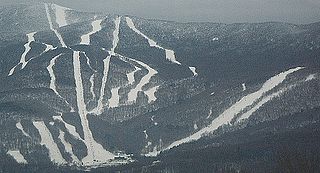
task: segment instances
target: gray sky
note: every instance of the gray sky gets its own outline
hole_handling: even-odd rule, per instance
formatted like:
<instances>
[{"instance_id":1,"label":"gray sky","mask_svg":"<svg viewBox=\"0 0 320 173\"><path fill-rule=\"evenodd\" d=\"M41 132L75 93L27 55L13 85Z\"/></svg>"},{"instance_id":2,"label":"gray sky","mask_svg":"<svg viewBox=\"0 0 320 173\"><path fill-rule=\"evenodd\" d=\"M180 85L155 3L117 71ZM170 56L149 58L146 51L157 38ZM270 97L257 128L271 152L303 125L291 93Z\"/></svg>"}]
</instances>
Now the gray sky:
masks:
<instances>
[{"instance_id":1,"label":"gray sky","mask_svg":"<svg viewBox=\"0 0 320 173\"><path fill-rule=\"evenodd\" d=\"M186 22L191 21L203 21L229 23L246 22L254 22L277 21L295 23L305 23L320 22L320 0L28 0L31 1L48 1L52 2L75 9L86 11L100 11L117 14L128 14L146 18L150 18L170 20ZM26 0L0 0L0 4L19 2L26 2Z\"/></svg>"}]
</instances>

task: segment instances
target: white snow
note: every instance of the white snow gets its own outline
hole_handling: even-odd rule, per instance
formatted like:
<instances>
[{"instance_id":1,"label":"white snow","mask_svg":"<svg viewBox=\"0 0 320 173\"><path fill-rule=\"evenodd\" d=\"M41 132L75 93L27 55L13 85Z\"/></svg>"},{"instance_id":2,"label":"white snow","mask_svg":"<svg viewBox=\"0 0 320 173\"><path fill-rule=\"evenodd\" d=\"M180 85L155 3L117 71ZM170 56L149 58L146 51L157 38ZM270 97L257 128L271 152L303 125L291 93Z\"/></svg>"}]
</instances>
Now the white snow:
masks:
<instances>
[{"instance_id":1,"label":"white snow","mask_svg":"<svg viewBox=\"0 0 320 173\"><path fill-rule=\"evenodd\" d=\"M245 96L226 110L216 118L214 119L210 125L187 137L176 141L169 145L165 150L168 150L179 145L200 139L203 135L206 135L213 132L221 126L223 125L230 124L231 120L244 109L253 104L259 99L267 92L271 90L283 82L289 74L293 73L301 69L303 69L303 67L297 67L281 73L273 77L268 80L263 84L262 88L255 92L247 95L248 96ZM160 153L160 151L156 151L158 152L153 152L148 154L149 156L156 155Z\"/></svg>"},{"instance_id":2,"label":"white snow","mask_svg":"<svg viewBox=\"0 0 320 173\"><path fill-rule=\"evenodd\" d=\"M141 71L141 69L135 66L135 70L127 74L128 84L128 85L132 85L135 81L134 74L135 76L135 73L139 71L140 69Z\"/></svg>"},{"instance_id":3,"label":"white snow","mask_svg":"<svg viewBox=\"0 0 320 173\"><path fill-rule=\"evenodd\" d=\"M236 121L239 122L243 120L248 118L262 106L266 103L273 99L274 98L279 97L281 93L285 92L288 89L283 89L281 90L276 92L265 97L256 105L251 109L245 113L241 115L239 119Z\"/></svg>"},{"instance_id":4,"label":"white snow","mask_svg":"<svg viewBox=\"0 0 320 173\"><path fill-rule=\"evenodd\" d=\"M71 9L64 7L54 4L51 5L51 6L54 10L55 12L56 22L60 28L61 27L68 25L66 19L66 11Z\"/></svg>"},{"instance_id":5,"label":"white snow","mask_svg":"<svg viewBox=\"0 0 320 173\"><path fill-rule=\"evenodd\" d=\"M81 36L81 40L80 44L89 45L90 45L90 36L100 31L102 28L101 24L103 20L96 20L91 23L93 29L92 30L92 31L86 34Z\"/></svg>"},{"instance_id":6,"label":"white snow","mask_svg":"<svg viewBox=\"0 0 320 173\"><path fill-rule=\"evenodd\" d=\"M115 50L118 44L119 40L119 33L120 27L121 17L117 17L114 22L115 22L115 29L113 33L113 46L109 52L109 56L108 56L103 60L104 66L104 74L102 79L102 83L100 91L100 96L99 98L97 107L89 113L95 113L93 114L100 115L104 110L104 105L103 101L105 96L106 82L107 84L109 70L110 62L111 57L115 55Z\"/></svg>"},{"instance_id":7,"label":"white snow","mask_svg":"<svg viewBox=\"0 0 320 173\"><path fill-rule=\"evenodd\" d=\"M216 41L220 40L219 39L218 37L215 37L211 40Z\"/></svg>"},{"instance_id":8,"label":"white snow","mask_svg":"<svg viewBox=\"0 0 320 173\"><path fill-rule=\"evenodd\" d=\"M149 83L152 77L158 73L158 72L146 64L140 61L133 59L129 59L139 64L144 67L144 68L148 70L148 74L143 77L137 85L136 87L131 90L130 91L128 94L128 102L130 103L135 102L138 96L138 92L141 91L143 91L142 88L145 85ZM154 99L154 95L152 96L152 90L149 96L148 96L152 102L152 99ZM154 88L153 91L155 90L155 92L157 88Z\"/></svg>"},{"instance_id":9,"label":"white snow","mask_svg":"<svg viewBox=\"0 0 320 173\"><path fill-rule=\"evenodd\" d=\"M17 124L16 122L16 127L22 132L24 136L31 138L29 134L26 132L25 131L21 123L19 121Z\"/></svg>"},{"instance_id":10,"label":"white snow","mask_svg":"<svg viewBox=\"0 0 320 173\"><path fill-rule=\"evenodd\" d=\"M206 119L209 119L211 116L213 112L211 107L211 109L209 110L208 117L207 115Z\"/></svg>"},{"instance_id":11,"label":"white snow","mask_svg":"<svg viewBox=\"0 0 320 173\"><path fill-rule=\"evenodd\" d=\"M194 76L197 76L198 74L196 71L196 67L189 67L189 68L192 72Z\"/></svg>"},{"instance_id":12,"label":"white snow","mask_svg":"<svg viewBox=\"0 0 320 173\"><path fill-rule=\"evenodd\" d=\"M305 81L308 82L306 81L310 81L316 79L316 74L310 74L306 79Z\"/></svg>"},{"instance_id":13,"label":"white snow","mask_svg":"<svg viewBox=\"0 0 320 173\"><path fill-rule=\"evenodd\" d=\"M34 34L35 36L36 32L34 32L26 34L27 38L28 38L28 42L24 45L25 49L22 55L21 54L20 62L15 66L11 69L8 75L9 76L13 75L13 72L14 74L16 68L21 64L22 65L21 69L24 69L27 64L26 57L26 56L31 49L30 44L35 41Z\"/></svg>"},{"instance_id":14,"label":"white snow","mask_svg":"<svg viewBox=\"0 0 320 173\"><path fill-rule=\"evenodd\" d=\"M246 91L246 84L244 83L243 82L242 87L243 91Z\"/></svg>"},{"instance_id":15,"label":"white snow","mask_svg":"<svg viewBox=\"0 0 320 173\"><path fill-rule=\"evenodd\" d=\"M119 106L120 98L119 91L120 87L115 87L117 88L113 88L111 91L111 97L108 102L109 104L109 108L114 108Z\"/></svg>"},{"instance_id":16,"label":"white snow","mask_svg":"<svg viewBox=\"0 0 320 173\"><path fill-rule=\"evenodd\" d=\"M84 135L84 142L87 148L87 156L81 160L86 166L98 165L96 164L106 163L110 160L114 158L114 155L110 152L105 150L102 145L96 142L93 137L92 133L90 129L89 124L87 117L88 112L87 111L84 99L84 91L83 87L81 71L80 58L80 52L78 51L74 51L73 58L74 71L74 75L76 86L76 93L77 99L78 111L83 129Z\"/></svg>"},{"instance_id":17,"label":"white snow","mask_svg":"<svg viewBox=\"0 0 320 173\"><path fill-rule=\"evenodd\" d=\"M154 119L155 116L153 116L152 115L151 120L156 127L158 124Z\"/></svg>"},{"instance_id":18,"label":"white snow","mask_svg":"<svg viewBox=\"0 0 320 173\"><path fill-rule=\"evenodd\" d=\"M92 96L92 100L95 100L96 99L96 95L94 91L94 86L95 86L94 82L95 80L95 76L97 72L91 65L90 59L89 58L84 51L84 54L86 58L87 62L86 60L88 67L89 65L89 67L93 72L93 73L90 78L90 80L89 80L91 85L90 86L90 92Z\"/></svg>"},{"instance_id":19,"label":"white snow","mask_svg":"<svg viewBox=\"0 0 320 173\"><path fill-rule=\"evenodd\" d=\"M11 156L15 159L17 163L22 164L28 164L27 160L26 160L22 154L21 154L19 150L10 150L6 153Z\"/></svg>"},{"instance_id":20,"label":"white snow","mask_svg":"<svg viewBox=\"0 0 320 173\"><path fill-rule=\"evenodd\" d=\"M71 108L71 112L74 112L74 108L70 105L71 104L67 102L66 99L61 96L56 87L56 77L54 71L54 69L53 69L55 65L56 61L62 54L60 54L51 59L49 65L47 66L47 70L49 74L50 78L50 84L49 86L51 90L53 90L56 95L63 100L64 100L65 103Z\"/></svg>"},{"instance_id":21,"label":"white snow","mask_svg":"<svg viewBox=\"0 0 320 173\"><path fill-rule=\"evenodd\" d=\"M76 130L76 128L74 126L67 123L63 120L62 116L53 116L53 119L59 121L63 123L70 134L77 139L81 140L82 142L83 140L80 136Z\"/></svg>"},{"instance_id":22,"label":"white snow","mask_svg":"<svg viewBox=\"0 0 320 173\"><path fill-rule=\"evenodd\" d=\"M197 130L198 128L198 126L195 122L194 126L194 130Z\"/></svg>"},{"instance_id":23,"label":"white snow","mask_svg":"<svg viewBox=\"0 0 320 173\"><path fill-rule=\"evenodd\" d=\"M61 47L67 47L61 35L53 26L52 19L50 15L49 6L46 2L45 5L46 13L49 24L50 29L53 31L59 40L61 45L63 46Z\"/></svg>"},{"instance_id":24,"label":"white snow","mask_svg":"<svg viewBox=\"0 0 320 173\"><path fill-rule=\"evenodd\" d=\"M59 149L52 136L49 130L43 121L39 121L37 122L33 122L33 124L37 129L41 137L41 145L45 145L49 152L49 156L52 162L56 163L59 165L61 165L68 164L62 156Z\"/></svg>"},{"instance_id":25,"label":"white snow","mask_svg":"<svg viewBox=\"0 0 320 173\"><path fill-rule=\"evenodd\" d=\"M72 159L72 163L76 164L80 164L80 163L79 159L75 156L72 149L72 145L68 142L65 139L65 133L61 130L59 130L59 135L58 137L64 146L65 147L65 151L70 154L70 155Z\"/></svg>"},{"instance_id":26,"label":"white snow","mask_svg":"<svg viewBox=\"0 0 320 173\"><path fill-rule=\"evenodd\" d=\"M180 62L176 60L175 53L173 50L167 49L164 48L160 46L153 40L147 36L139 30L136 27L131 18L127 17L126 18L127 25L130 26L128 27L138 34L145 38L148 42L151 48L152 47L158 48L164 50L166 55L166 59L172 62L173 63L175 63L181 65L181 63Z\"/></svg>"},{"instance_id":27,"label":"white snow","mask_svg":"<svg viewBox=\"0 0 320 173\"><path fill-rule=\"evenodd\" d=\"M156 86L151 88L148 90L143 92L147 95L148 99L148 103L152 103L152 102L156 101L157 97L156 98L155 94L158 90L160 86Z\"/></svg>"}]
</instances>

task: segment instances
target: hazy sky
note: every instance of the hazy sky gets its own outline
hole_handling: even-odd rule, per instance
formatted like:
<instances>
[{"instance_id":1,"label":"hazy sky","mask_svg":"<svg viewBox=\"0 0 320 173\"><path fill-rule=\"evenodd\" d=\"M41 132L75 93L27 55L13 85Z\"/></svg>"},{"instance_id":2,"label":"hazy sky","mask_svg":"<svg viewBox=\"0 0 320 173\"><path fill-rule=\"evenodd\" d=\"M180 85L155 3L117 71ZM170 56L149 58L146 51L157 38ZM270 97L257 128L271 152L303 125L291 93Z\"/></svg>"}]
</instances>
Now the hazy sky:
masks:
<instances>
[{"instance_id":1,"label":"hazy sky","mask_svg":"<svg viewBox=\"0 0 320 173\"><path fill-rule=\"evenodd\" d=\"M277 21L296 23L305 23L320 22L320 0L51 0L51 1L52 2L75 9L87 11L103 11L109 13L134 15L146 18L152 18L179 21L204 21L230 23L239 22L254 22ZM0 4L17 2L26 2L26 0L0 0ZM49 0L28 0L31 1L50 1Z\"/></svg>"}]
</instances>

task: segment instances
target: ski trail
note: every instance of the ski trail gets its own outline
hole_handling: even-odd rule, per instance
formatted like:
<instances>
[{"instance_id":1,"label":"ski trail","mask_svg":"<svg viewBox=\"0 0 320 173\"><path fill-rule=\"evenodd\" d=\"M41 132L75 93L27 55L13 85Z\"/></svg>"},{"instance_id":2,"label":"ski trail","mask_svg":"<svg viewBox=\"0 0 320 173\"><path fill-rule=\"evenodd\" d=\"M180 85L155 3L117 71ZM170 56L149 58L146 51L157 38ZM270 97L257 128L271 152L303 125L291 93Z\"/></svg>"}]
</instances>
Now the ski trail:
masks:
<instances>
[{"instance_id":1,"label":"ski trail","mask_svg":"<svg viewBox=\"0 0 320 173\"><path fill-rule=\"evenodd\" d=\"M133 61L139 64L145 68L148 72L148 74L143 77L140 81L135 88L131 89L129 93L128 94L128 103L130 103L135 102L138 96L138 92L141 91L143 91L142 88L144 86L150 82L151 78L157 74L158 72L146 64L140 61L134 59L130 59ZM151 96L152 98L152 95Z\"/></svg>"},{"instance_id":2,"label":"ski trail","mask_svg":"<svg viewBox=\"0 0 320 173\"><path fill-rule=\"evenodd\" d=\"M56 83L56 77L54 73L54 69L53 69L55 65L56 61L62 54L60 54L56 56L52 59L50 61L49 65L47 67L47 71L49 72L50 78L50 84L49 86L51 90L53 90L56 95L63 100L64 100L65 103L71 108L71 112L74 112L74 109L66 99L62 97L58 91L57 92Z\"/></svg>"},{"instance_id":3,"label":"ski trail","mask_svg":"<svg viewBox=\"0 0 320 173\"><path fill-rule=\"evenodd\" d=\"M65 133L61 130L59 130L59 135L58 137L64 146L65 147L65 151L69 154L70 154L70 155L72 159L72 163L79 164L80 164L80 163L79 159L75 156L72 149L72 145L68 142L65 139Z\"/></svg>"},{"instance_id":4,"label":"ski trail","mask_svg":"<svg viewBox=\"0 0 320 173\"><path fill-rule=\"evenodd\" d=\"M94 85L95 76L97 72L91 65L90 59L89 58L84 51L84 54L86 58L87 62L86 60L88 67L89 65L89 67L93 72L93 73L90 78L90 80L89 80L91 85L90 86L90 92L92 96L92 100L95 100L96 99L96 95L94 91L94 89L95 83Z\"/></svg>"},{"instance_id":5,"label":"ski trail","mask_svg":"<svg viewBox=\"0 0 320 173\"><path fill-rule=\"evenodd\" d=\"M76 128L72 125L71 125L64 121L62 117L60 116L53 116L53 119L59 121L63 123L68 131L68 133L69 133L74 137L79 140L83 141L83 140L80 136L76 130Z\"/></svg>"},{"instance_id":6,"label":"ski trail","mask_svg":"<svg viewBox=\"0 0 320 173\"><path fill-rule=\"evenodd\" d=\"M61 45L63 45L61 46L67 48L67 47L60 33L55 29L54 29L51 16L50 15L49 6L46 2L45 4L45 8L47 17L49 24L50 30L52 30L55 34L59 40Z\"/></svg>"},{"instance_id":7,"label":"ski trail","mask_svg":"<svg viewBox=\"0 0 320 173\"><path fill-rule=\"evenodd\" d=\"M128 85L132 85L135 81L135 80L134 76L136 72L140 71L141 69L135 66L135 70L127 74L128 84Z\"/></svg>"},{"instance_id":8,"label":"ski trail","mask_svg":"<svg viewBox=\"0 0 320 173\"><path fill-rule=\"evenodd\" d=\"M10 150L6 153L11 156L15 159L17 163L22 164L28 164L27 160L26 160L22 154L21 154L19 150Z\"/></svg>"},{"instance_id":9,"label":"ski trail","mask_svg":"<svg viewBox=\"0 0 320 173\"><path fill-rule=\"evenodd\" d=\"M111 91L111 97L108 102L109 104L109 108L114 108L119 106L120 99L119 90L121 87L116 87L118 88L113 88Z\"/></svg>"},{"instance_id":10,"label":"ski trail","mask_svg":"<svg viewBox=\"0 0 320 173\"><path fill-rule=\"evenodd\" d=\"M59 149L52 136L49 130L43 121L39 121L37 122L33 122L33 124L37 129L41 137L41 145L45 145L49 152L49 156L52 162L56 163L59 165L61 165L68 164L62 156Z\"/></svg>"},{"instance_id":11,"label":"ski trail","mask_svg":"<svg viewBox=\"0 0 320 173\"><path fill-rule=\"evenodd\" d=\"M114 22L115 22L115 29L113 33L113 46L109 52L109 56L108 56L103 60L104 66L104 74L102 80L101 88L100 90L100 94L97 107L90 112L91 113L95 113L93 114L100 115L104 110L104 105L103 101L105 96L106 83L107 83L109 71L110 61L111 57L115 55L115 50L118 44L119 40L119 35L120 27L121 17L117 17Z\"/></svg>"},{"instance_id":12,"label":"ski trail","mask_svg":"<svg viewBox=\"0 0 320 173\"><path fill-rule=\"evenodd\" d=\"M214 119L210 125L187 137L176 141L171 144L166 148L163 150L168 150L172 148L180 145L184 143L188 143L199 139L204 135L211 133L217 129L221 126L226 124L230 124L231 120L244 109L253 104L259 99L267 92L271 90L283 82L289 74L293 73L299 70L303 69L303 67L297 67L281 73L271 78L264 83L261 89L253 93L249 94L241 99L226 110L216 118ZM149 156L155 156L161 152L159 151L155 151L147 154Z\"/></svg>"},{"instance_id":13,"label":"ski trail","mask_svg":"<svg viewBox=\"0 0 320 173\"><path fill-rule=\"evenodd\" d=\"M268 97L263 98L260 102L251 109L245 113L241 115L239 119L236 121L239 122L243 120L248 118L261 107L266 103L270 101L274 98L278 97L283 93L289 89L283 89L279 91L267 96Z\"/></svg>"},{"instance_id":14,"label":"ski trail","mask_svg":"<svg viewBox=\"0 0 320 173\"><path fill-rule=\"evenodd\" d=\"M27 63L26 60L26 56L29 52L31 49L30 44L31 46L31 43L35 41L34 34L35 36L36 32L31 32L33 33L30 33L26 35L28 39L28 42L24 45L25 49L20 59L20 62L15 66L11 69L8 75L9 76L13 75L13 72L14 74L16 68L21 64L22 65L21 69L24 69Z\"/></svg>"},{"instance_id":15,"label":"ski trail","mask_svg":"<svg viewBox=\"0 0 320 173\"><path fill-rule=\"evenodd\" d=\"M159 73L157 71L146 64L140 61L130 58L124 56L119 54L115 54L118 56L123 60L127 62L128 62L127 60L133 61L134 62L140 65L145 68L148 72L140 81L135 88L131 89L128 94L128 98L127 102L130 103L134 103L136 100L138 96L138 92L141 91L145 93L147 93L146 92L142 90L142 87L149 83L152 77ZM155 98L154 94L157 90L158 88L155 87L148 91L147 94L149 101L155 100L153 99Z\"/></svg>"},{"instance_id":16,"label":"ski trail","mask_svg":"<svg viewBox=\"0 0 320 173\"><path fill-rule=\"evenodd\" d=\"M94 139L92 133L90 129L89 124L87 117L88 112L87 114L86 106L84 100L83 86L81 73L80 56L80 52L78 51L74 51L73 57L74 71L74 76L76 84L77 103L78 107L78 111L83 129L84 135L84 142L87 148L87 155L86 157L82 159L82 161L85 165L90 166L102 163L105 163L114 158L114 155L108 151L105 150L102 146L102 145L97 143Z\"/></svg>"},{"instance_id":17,"label":"ski trail","mask_svg":"<svg viewBox=\"0 0 320 173\"><path fill-rule=\"evenodd\" d=\"M66 19L66 10L70 10L69 8L63 7L55 4L51 4L51 8L52 6L55 12L56 20L56 22L60 28L61 27L68 25Z\"/></svg>"},{"instance_id":18,"label":"ski trail","mask_svg":"<svg viewBox=\"0 0 320 173\"><path fill-rule=\"evenodd\" d=\"M91 23L91 24L93 28L91 32L88 33L81 36L81 40L80 44L89 45L90 45L90 36L100 31L102 28L101 24L103 20L96 20Z\"/></svg>"},{"instance_id":19,"label":"ski trail","mask_svg":"<svg viewBox=\"0 0 320 173\"><path fill-rule=\"evenodd\" d=\"M25 131L21 123L22 122L18 122L17 124L16 122L16 127L21 131L24 136L31 138L31 136L27 133Z\"/></svg>"},{"instance_id":20,"label":"ski trail","mask_svg":"<svg viewBox=\"0 0 320 173\"><path fill-rule=\"evenodd\" d=\"M148 97L148 103L152 103L152 102L156 101L157 97L156 98L155 94L158 90L160 86L156 86L152 88L151 88L148 90L144 92Z\"/></svg>"},{"instance_id":21,"label":"ski trail","mask_svg":"<svg viewBox=\"0 0 320 173\"><path fill-rule=\"evenodd\" d=\"M145 38L148 42L151 48L152 47L158 48L164 50L166 55L166 59L172 62L173 63L177 63L175 64L181 65L181 63L180 62L176 60L175 53L173 50L166 49L158 45L157 42L156 42L147 36L139 30L136 27L134 23L131 18L127 17L126 18L127 25L130 26L128 27L138 34Z\"/></svg>"}]
</instances>

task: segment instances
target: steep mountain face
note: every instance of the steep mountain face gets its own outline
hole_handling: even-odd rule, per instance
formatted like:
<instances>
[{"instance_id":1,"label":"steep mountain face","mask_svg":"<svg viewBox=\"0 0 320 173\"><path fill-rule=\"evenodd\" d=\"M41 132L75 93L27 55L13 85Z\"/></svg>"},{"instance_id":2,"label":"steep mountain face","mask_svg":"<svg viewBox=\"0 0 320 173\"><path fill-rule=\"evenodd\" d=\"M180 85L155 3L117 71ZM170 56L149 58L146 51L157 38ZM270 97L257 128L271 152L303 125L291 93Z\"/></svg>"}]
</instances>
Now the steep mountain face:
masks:
<instances>
[{"instance_id":1,"label":"steep mountain face","mask_svg":"<svg viewBox=\"0 0 320 173\"><path fill-rule=\"evenodd\" d=\"M311 129L318 131L320 99L319 86L320 24L300 25L281 23L238 24L184 23L142 19L136 17L99 14L80 12L53 4L33 4L1 7L0 48L0 146L1 168L9 171L16 162L22 165L52 165L81 167L89 169L139 163L153 171L169 170L187 172L179 165L184 165L186 158L194 162L206 152L216 155L213 159L209 157L208 163L213 160L216 164L204 168L213 169L213 166L241 170L242 166L252 169L253 163L259 164L265 157L271 158L270 152L254 155L241 162L230 155L234 148L241 147L247 150L253 149L264 140L263 135L273 133L268 139L277 142L276 133L285 136L305 132L305 137L316 138ZM218 159L221 154L220 149L226 150L226 160ZM258 172L275 165L269 159L267 164ZM318 142L310 141L310 149ZM302 141L286 138L298 144ZM149 160L160 160L151 164ZM25 166L24 169L38 170ZM133 158L125 154L133 154Z\"/></svg>"}]
</instances>

